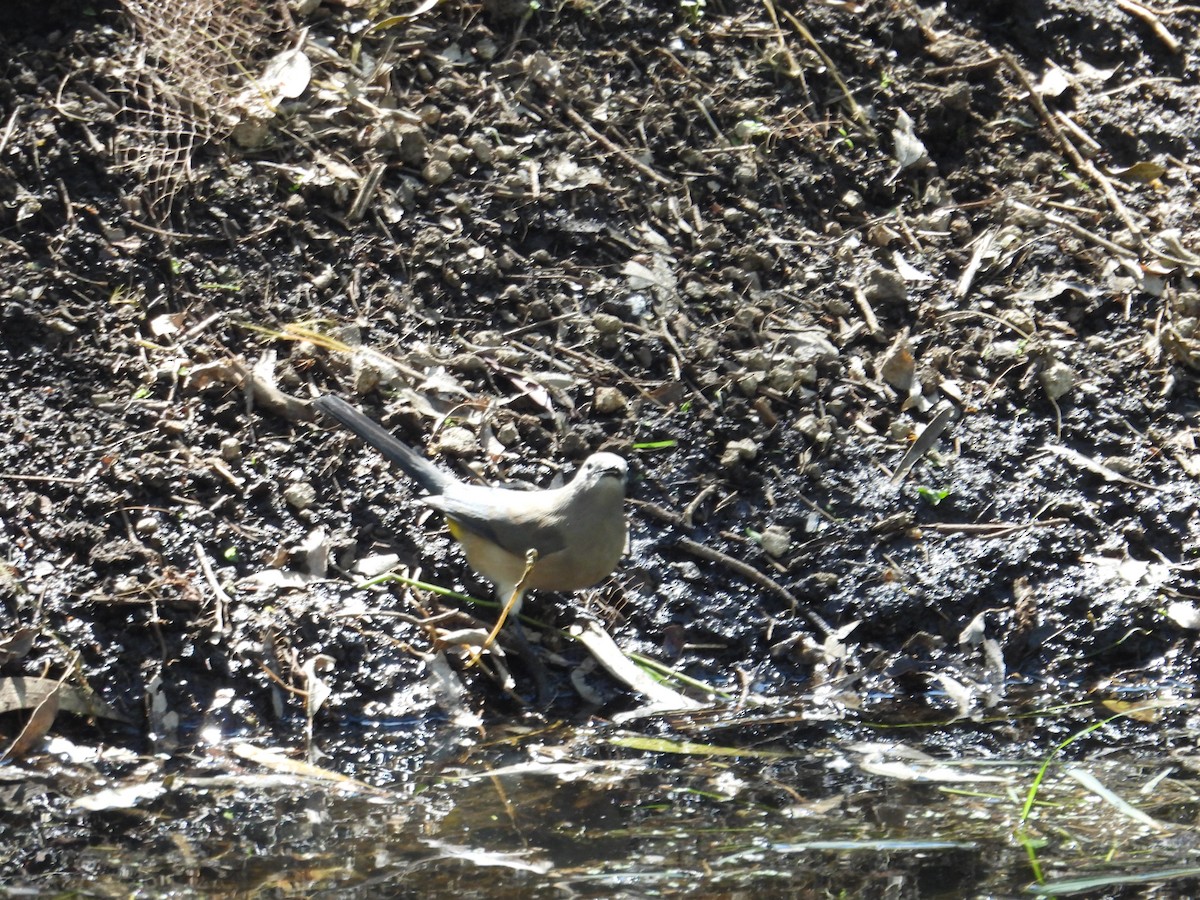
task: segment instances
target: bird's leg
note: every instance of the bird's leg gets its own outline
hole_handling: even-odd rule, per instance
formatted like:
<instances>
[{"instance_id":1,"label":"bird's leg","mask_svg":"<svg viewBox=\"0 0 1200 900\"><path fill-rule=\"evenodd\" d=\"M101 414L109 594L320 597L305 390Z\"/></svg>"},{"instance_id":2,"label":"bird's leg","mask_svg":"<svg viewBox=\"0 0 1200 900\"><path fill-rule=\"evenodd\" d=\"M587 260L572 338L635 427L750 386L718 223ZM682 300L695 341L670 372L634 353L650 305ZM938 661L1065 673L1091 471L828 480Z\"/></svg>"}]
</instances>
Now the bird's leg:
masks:
<instances>
[{"instance_id":1,"label":"bird's leg","mask_svg":"<svg viewBox=\"0 0 1200 900\"><path fill-rule=\"evenodd\" d=\"M547 706L552 699L547 671L541 659L528 639L524 629L518 618L514 616L511 620L507 631L513 645L513 649L526 665L534 679L537 695L538 706Z\"/></svg>"},{"instance_id":2,"label":"bird's leg","mask_svg":"<svg viewBox=\"0 0 1200 900\"><path fill-rule=\"evenodd\" d=\"M535 681L539 706L548 705L552 697L545 667L528 640L518 615L521 603L527 584L538 558L538 551L534 548L529 548L526 553L525 566L523 573L501 613L496 626L496 631L500 629L512 611L510 631L516 639L518 655L526 662Z\"/></svg>"},{"instance_id":3,"label":"bird's leg","mask_svg":"<svg viewBox=\"0 0 1200 900\"><path fill-rule=\"evenodd\" d=\"M519 611L528 580L539 554L536 549L531 548L527 551L525 568L518 582L512 586L510 596L504 597L506 585L496 584L497 599L503 605L495 625L485 640L468 663L468 668L477 662L481 654L489 648L499 634L511 611ZM519 622L514 614L513 621L523 640L524 635L520 628Z\"/></svg>"},{"instance_id":4,"label":"bird's leg","mask_svg":"<svg viewBox=\"0 0 1200 900\"><path fill-rule=\"evenodd\" d=\"M534 678L539 705L547 705L552 697L545 667L531 645L516 613L509 620L510 613L519 612L528 581L538 558L538 551L533 547L526 552L525 568L518 582L509 589L507 585L496 584L497 599L503 605L496 624L486 639L467 663L468 667L476 663L481 655L494 641L507 621L511 624L508 630L517 653L526 664Z\"/></svg>"}]
</instances>

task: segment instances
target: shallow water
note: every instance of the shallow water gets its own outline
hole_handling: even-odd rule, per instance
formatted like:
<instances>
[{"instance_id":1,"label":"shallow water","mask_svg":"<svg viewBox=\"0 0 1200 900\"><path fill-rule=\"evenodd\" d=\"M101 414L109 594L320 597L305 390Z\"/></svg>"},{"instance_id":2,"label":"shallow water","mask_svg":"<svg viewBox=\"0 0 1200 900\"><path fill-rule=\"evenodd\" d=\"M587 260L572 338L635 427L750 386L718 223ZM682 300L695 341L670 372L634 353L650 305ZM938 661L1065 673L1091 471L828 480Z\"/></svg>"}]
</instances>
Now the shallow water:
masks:
<instances>
[{"instance_id":1,"label":"shallow water","mask_svg":"<svg viewBox=\"0 0 1200 900\"><path fill-rule=\"evenodd\" d=\"M311 769L283 752L221 745L183 757L67 764L48 754L2 770L6 811L0 831L0 875L7 897L79 889L87 896L448 896L734 896L753 891L775 896L955 897L1085 893L1124 896L1141 877L1187 895L1200 885L1193 861L1197 804L1193 772L1183 760L1123 760L1112 750L1049 765L1029 802L1044 759L986 758L967 748L979 725L940 728L936 758L911 733L901 742L850 742L803 746L784 740L705 745L609 727L497 728L494 733L442 732L442 747L457 747L455 758L413 755L412 733L373 745L369 755L345 745ZM960 730L964 753L955 759L944 751L947 735ZM101 788L140 790L141 796L115 800ZM100 807L93 812L78 807L80 797Z\"/></svg>"}]
</instances>

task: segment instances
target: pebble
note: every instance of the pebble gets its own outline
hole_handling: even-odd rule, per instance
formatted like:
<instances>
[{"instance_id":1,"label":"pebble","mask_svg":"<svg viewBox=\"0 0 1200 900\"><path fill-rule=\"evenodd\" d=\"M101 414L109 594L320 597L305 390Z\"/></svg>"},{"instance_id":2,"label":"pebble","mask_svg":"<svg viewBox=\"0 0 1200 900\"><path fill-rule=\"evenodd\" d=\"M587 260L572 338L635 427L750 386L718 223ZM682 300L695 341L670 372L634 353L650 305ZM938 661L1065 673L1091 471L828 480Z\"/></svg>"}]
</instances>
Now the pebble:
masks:
<instances>
[{"instance_id":1,"label":"pebble","mask_svg":"<svg viewBox=\"0 0 1200 900\"><path fill-rule=\"evenodd\" d=\"M773 524L764 529L760 536L760 543L767 554L774 558L779 558L785 555L790 548L792 540L791 531L777 524Z\"/></svg>"},{"instance_id":2,"label":"pebble","mask_svg":"<svg viewBox=\"0 0 1200 900\"><path fill-rule=\"evenodd\" d=\"M1055 361L1040 373L1039 378L1048 396L1052 401L1056 401L1068 392L1075 386L1077 379L1074 370L1061 361Z\"/></svg>"},{"instance_id":3,"label":"pebble","mask_svg":"<svg viewBox=\"0 0 1200 900\"><path fill-rule=\"evenodd\" d=\"M759 449L757 444L751 439L741 439L728 442L720 460L722 466L729 468L744 460L753 460L757 455Z\"/></svg>"},{"instance_id":4,"label":"pebble","mask_svg":"<svg viewBox=\"0 0 1200 900\"><path fill-rule=\"evenodd\" d=\"M284 488L283 495L286 502L296 510L303 511L313 506L317 498L317 493L313 485L308 482L294 482Z\"/></svg>"},{"instance_id":5,"label":"pebble","mask_svg":"<svg viewBox=\"0 0 1200 900\"><path fill-rule=\"evenodd\" d=\"M432 185L439 185L444 183L452 177L453 173L453 169L450 163L445 160L431 160L424 168L422 172L422 176L426 182Z\"/></svg>"},{"instance_id":6,"label":"pebble","mask_svg":"<svg viewBox=\"0 0 1200 900\"><path fill-rule=\"evenodd\" d=\"M596 389L594 403L595 409L600 413L605 415L614 413L622 409L626 406L627 401L623 393L617 387L603 386Z\"/></svg>"},{"instance_id":7,"label":"pebble","mask_svg":"<svg viewBox=\"0 0 1200 900\"><path fill-rule=\"evenodd\" d=\"M476 455L479 447L475 434L465 427L457 426L450 426L439 432L433 450L438 454L459 458L464 458Z\"/></svg>"}]
</instances>

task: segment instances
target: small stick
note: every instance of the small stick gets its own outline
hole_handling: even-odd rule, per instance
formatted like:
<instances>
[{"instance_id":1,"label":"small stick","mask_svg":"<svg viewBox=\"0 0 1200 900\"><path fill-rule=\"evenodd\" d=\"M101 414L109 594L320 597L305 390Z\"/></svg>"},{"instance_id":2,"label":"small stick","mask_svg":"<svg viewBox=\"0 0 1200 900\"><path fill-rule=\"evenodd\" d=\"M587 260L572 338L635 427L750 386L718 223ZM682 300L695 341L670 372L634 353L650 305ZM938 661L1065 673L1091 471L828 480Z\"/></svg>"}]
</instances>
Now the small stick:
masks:
<instances>
[{"instance_id":1,"label":"small stick","mask_svg":"<svg viewBox=\"0 0 1200 900\"><path fill-rule=\"evenodd\" d=\"M1009 534L1041 527L1048 527L1069 524L1070 520L1065 518L1056 518L1044 520L1033 520L1023 523L1009 523L1001 522L985 523L943 524L935 523L918 526L923 531L929 531L941 534L961 534L992 537L1003 537Z\"/></svg>"},{"instance_id":2,"label":"small stick","mask_svg":"<svg viewBox=\"0 0 1200 900\"><path fill-rule=\"evenodd\" d=\"M214 595L214 609L215 627L218 632L227 632L225 611L232 602L230 595L220 586L210 560L198 541L194 545L196 555L205 578Z\"/></svg>"},{"instance_id":3,"label":"small stick","mask_svg":"<svg viewBox=\"0 0 1200 900\"><path fill-rule=\"evenodd\" d=\"M872 307L861 286L856 283L853 287L854 298L869 333L873 336L880 334L880 325Z\"/></svg>"},{"instance_id":4,"label":"small stick","mask_svg":"<svg viewBox=\"0 0 1200 900\"><path fill-rule=\"evenodd\" d=\"M1055 117L1050 113L1041 96L1034 87L1016 57L1008 51L1003 51L1002 56L1028 93L1030 102L1046 125L1052 132L1061 149L1070 159L1077 170L1100 185L1114 213L1118 216L1129 231L1141 244L1143 231L1132 219L1118 196L1110 180L1101 173L1093 163L1083 157L1078 150L1067 138Z\"/></svg>"},{"instance_id":5,"label":"small stick","mask_svg":"<svg viewBox=\"0 0 1200 900\"><path fill-rule=\"evenodd\" d=\"M0 479L6 480L25 481L35 481L75 485L79 485L85 483L85 479L78 477L57 476L14 473L0 473Z\"/></svg>"},{"instance_id":6,"label":"small stick","mask_svg":"<svg viewBox=\"0 0 1200 900\"><path fill-rule=\"evenodd\" d=\"M567 117L590 137L610 152L614 154L627 164L647 177L659 184L668 187L674 187L674 182L656 172L652 169L634 158L629 152L618 146L585 121L580 114L568 106L564 111Z\"/></svg>"},{"instance_id":7,"label":"small stick","mask_svg":"<svg viewBox=\"0 0 1200 900\"><path fill-rule=\"evenodd\" d=\"M386 165L382 163L375 163L360 181L360 186L357 194L347 214L347 220L352 223L360 221L364 215L379 186L386 169Z\"/></svg>"},{"instance_id":8,"label":"small stick","mask_svg":"<svg viewBox=\"0 0 1200 900\"><path fill-rule=\"evenodd\" d=\"M1179 41L1167 30L1154 11L1132 0L1116 0L1116 5L1122 10L1144 22L1167 47L1173 53L1178 53L1180 49Z\"/></svg>"},{"instance_id":9,"label":"small stick","mask_svg":"<svg viewBox=\"0 0 1200 900\"><path fill-rule=\"evenodd\" d=\"M746 563L720 551L681 536L675 545L695 556L714 562L720 563L753 583L772 591L787 600L793 612L800 608L799 600L790 591L768 576ZM817 614L805 608L804 613L814 625L826 636L833 635L833 629Z\"/></svg>"}]
</instances>

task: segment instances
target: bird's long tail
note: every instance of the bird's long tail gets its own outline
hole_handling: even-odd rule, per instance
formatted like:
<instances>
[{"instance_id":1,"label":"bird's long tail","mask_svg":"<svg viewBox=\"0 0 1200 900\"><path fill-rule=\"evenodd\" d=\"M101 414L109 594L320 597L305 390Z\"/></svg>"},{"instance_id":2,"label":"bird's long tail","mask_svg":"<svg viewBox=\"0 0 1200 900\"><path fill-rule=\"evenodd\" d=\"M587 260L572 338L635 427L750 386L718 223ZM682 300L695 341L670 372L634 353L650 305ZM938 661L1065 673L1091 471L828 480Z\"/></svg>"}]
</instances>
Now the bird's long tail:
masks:
<instances>
[{"instance_id":1,"label":"bird's long tail","mask_svg":"<svg viewBox=\"0 0 1200 900\"><path fill-rule=\"evenodd\" d=\"M440 469L418 452L404 444L377 423L337 396L327 395L311 400L314 407L339 423L367 443L374 447L384 456L399 467L430 494L442 494L455 480L450 474Z\"/></svg>"}]
</instances>

